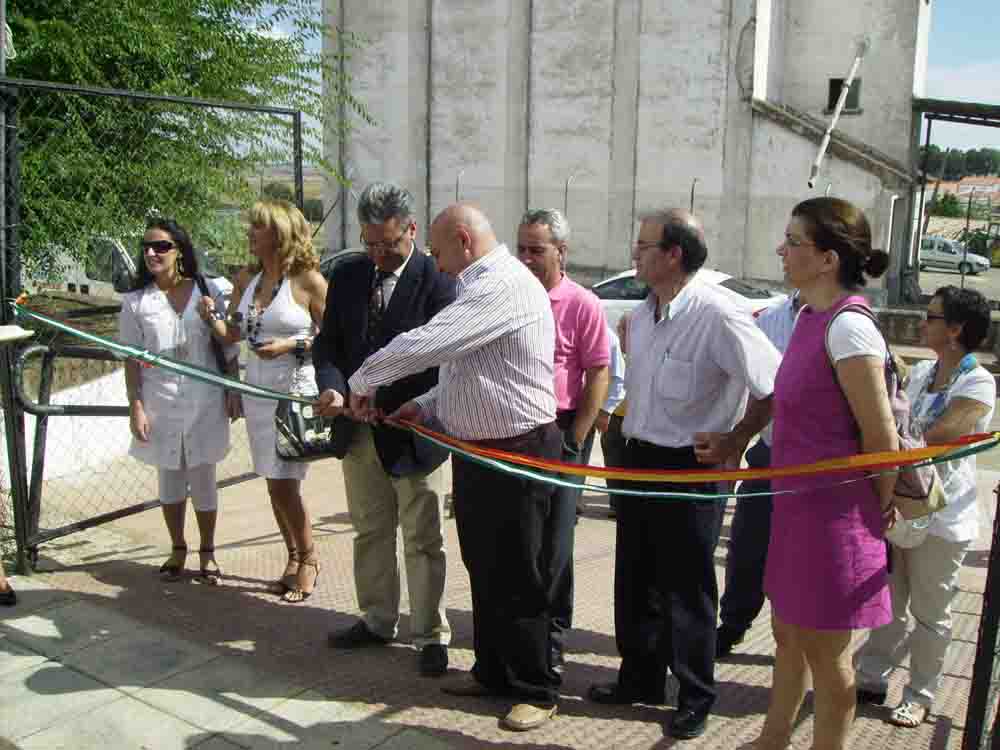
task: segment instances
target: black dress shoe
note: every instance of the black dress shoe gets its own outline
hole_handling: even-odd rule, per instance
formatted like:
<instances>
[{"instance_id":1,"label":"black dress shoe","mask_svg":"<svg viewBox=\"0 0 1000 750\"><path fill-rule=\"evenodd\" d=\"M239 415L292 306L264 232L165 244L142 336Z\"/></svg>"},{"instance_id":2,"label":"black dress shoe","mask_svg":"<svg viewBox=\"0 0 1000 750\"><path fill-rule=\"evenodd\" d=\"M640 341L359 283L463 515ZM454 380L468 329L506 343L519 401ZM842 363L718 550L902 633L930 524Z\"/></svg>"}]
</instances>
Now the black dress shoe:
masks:
<instances>
[{"instance_id":1,"label":"black dress shoe","mask_svg":"<svg viewBox=\"0 0 1000 750\"><path fill-rule=\"evenodd\" d=\"M447 646L440 644L427 644L421 650L419 660L419 671L421 675L429 677L439 677L445 675L447 672L449 660Z\"/></svg>"},{"instance_id":2,"label":"black dress shoe","mask_svg":"<svg viewBox=\"0 0 1000 750\"><path fill-rule=\"evenodd\" d=\"M716 652L716 658L722 658L731 654L735 646L743 642L746 631L740 631L732 629L723 625L718 627L717 631Z\"/></svg>"},{"instance_id":3,"label":"black dress shoe","mask_svg":"<svg viewBox=\"0 0 1000 750\"><path fill-rule=\"evenodd\" d=\"M371 631L363 621L359 621L349 629L336 633L331 633L328 637L328 645L333 648L352 649L371 646L383 646L388 644L391 640L382 637Z\"/></svg>"},{"instance_id":4,"label":"black dress shoe","mask_svg":"<svg viewBox=\"0 0 1000 750\"><path fill-rule=\"evenodd\" d=\"M856 701L858 705L884 705L887 698L887 692L861 688L856 689Z\"/></svg>"},{"instance_id":5,"label":"black dress shoe","mask_svg":"<svg viewBox=\"0 0 1000 750\"><path fill-rule=\"evenodd\" d=\"M669 727L669 734L673 737L679 739L693 739L704 733L707 722L707 712L698 712L688 709L678 709L672 716Z\"/></svg>"},{"instance_id":6,"label":"black dress shoe","mask_svg":"<svg viewBox=\"0 0 1000 750\"><path fill-rule=\"evenodd\" d=\"M0 606L15 606L17 601L16 594L13 588L8 583L8 588L0 593Z\"/></svg>"},{"instance_id":7,"label":"black dress shoe","mask_svg":"<svg viewBox=\"0 0 1000 750\"><path fill-rule=\"evenodd\" d=\"M594 684L588 690L588 698L597 703L608 705L627 705L637 703L653 705L662 705L665 701L665 694L655 695L651 693L645 694L621 687L616 681L612 683Z\"/></svg>"}]
</instances>

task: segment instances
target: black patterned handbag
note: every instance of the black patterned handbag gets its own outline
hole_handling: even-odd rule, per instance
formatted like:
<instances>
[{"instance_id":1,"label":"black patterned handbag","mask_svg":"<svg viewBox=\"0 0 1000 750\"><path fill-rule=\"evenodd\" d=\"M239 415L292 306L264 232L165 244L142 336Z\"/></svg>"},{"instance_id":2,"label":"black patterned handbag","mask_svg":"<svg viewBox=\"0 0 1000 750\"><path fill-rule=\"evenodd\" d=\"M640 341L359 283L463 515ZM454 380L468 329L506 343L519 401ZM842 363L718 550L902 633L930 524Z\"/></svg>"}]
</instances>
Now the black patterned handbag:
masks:
<instances>
[{"instance_id":1,"label":"black patterned handbag","mask_svg":"<svg viewBox=\"0 0 1000 750\"><path fill-rule=\"evenodd\" d=\"M278 456L285 461L296 462L307 462L340 455L333 445L334 418L316 415L312 405L291 401L280 401L275 412L276 448Z\"/></svg>"}]
</instances>

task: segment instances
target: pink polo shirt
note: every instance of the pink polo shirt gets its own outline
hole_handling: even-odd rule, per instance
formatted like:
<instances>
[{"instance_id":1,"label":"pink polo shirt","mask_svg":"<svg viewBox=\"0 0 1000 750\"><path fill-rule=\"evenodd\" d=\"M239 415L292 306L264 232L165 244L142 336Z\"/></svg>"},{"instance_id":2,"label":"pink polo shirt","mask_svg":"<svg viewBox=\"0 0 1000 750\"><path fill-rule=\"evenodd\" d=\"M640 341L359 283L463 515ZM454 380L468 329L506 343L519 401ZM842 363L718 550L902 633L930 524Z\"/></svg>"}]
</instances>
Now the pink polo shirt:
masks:
<instances>
[{"instance_id":1,"label":"pink polo shirt","mask_svg":"<svg viewBox=\"0 0 1000 750\"><path fill-rule=\"evenodd\" d=\"M548 293L555 322L556 336L554 360L555 388L558 411L576 409L583 388L585 371L590 368L609 365L610 359L606 319L598 298L590 291L564 275L561 281Z\"/></svg>"}]
</instances>

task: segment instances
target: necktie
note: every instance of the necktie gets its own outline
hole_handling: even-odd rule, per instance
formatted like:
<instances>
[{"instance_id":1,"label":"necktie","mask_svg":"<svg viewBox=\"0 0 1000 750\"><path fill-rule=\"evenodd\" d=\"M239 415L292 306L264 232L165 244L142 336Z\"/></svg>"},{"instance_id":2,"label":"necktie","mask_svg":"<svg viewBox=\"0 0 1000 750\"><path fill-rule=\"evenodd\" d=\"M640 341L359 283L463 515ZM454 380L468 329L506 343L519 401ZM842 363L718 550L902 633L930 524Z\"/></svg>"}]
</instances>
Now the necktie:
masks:
<instances>
[{"instance_id":1,"label":"necktie","mask_svg":"<svg viewBox=\"0 0 1000 750\"><path fill-rule=\"evenodd\" d=\"M383 281L393 274L386 271L376 270L370 295L369 302L367 334L368 341L370 345L374 345L377 338L382 317L384 313L384 298Z\"/></svg>"}]
</instances>

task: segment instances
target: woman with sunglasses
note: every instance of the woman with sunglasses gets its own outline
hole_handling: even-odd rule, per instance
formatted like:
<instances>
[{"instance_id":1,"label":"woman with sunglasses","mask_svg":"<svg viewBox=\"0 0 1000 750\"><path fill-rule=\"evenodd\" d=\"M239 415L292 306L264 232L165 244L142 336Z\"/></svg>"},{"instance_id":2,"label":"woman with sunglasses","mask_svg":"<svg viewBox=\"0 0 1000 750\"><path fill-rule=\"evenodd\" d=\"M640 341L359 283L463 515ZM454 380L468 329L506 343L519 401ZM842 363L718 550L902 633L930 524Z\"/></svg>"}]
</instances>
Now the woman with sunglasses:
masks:
<instances>
[{"instance_id":1,"label":"woman with sunglasses","mask_svg":"<svg viewBox=\"0 0 1000 750\"><path fill-rule=\"evenodd\" d=\"M941 463L937 468L947 502L919 532L923 539L911 538L905 548L893 545L890 584L893 616L890 624L873 631L857 657L858 703L882 705L886 700L889 675L908 652L910 656L909 678L900 702L892 711L888 720L896 726L912 728L924 723L933 704L951 637L951 606L957 591L957 580L967 550L979 534L980 517L976 481L976 456L971 456ZM967 434L987 431L993 414L996 396L995 378L978 363L973 353L988 336L991 309L985 297L977 291L946 286L937 290L929 303L922 332L927 346L934 352L936 358L919 362L911 370L907 390L911 405L911 426L921 432L929 445L950 441ZM914 621L913 633L907 638L910 611Z\"/></svg>"},{"instance_id":2,"label":"woman with sunglasses","mask_svg":"<svg viewBox=\"0 0 1000 750\"><path fill-rule=\"evenodd\" d=\"M160 500L173 551L159 570L165 581L178 580L183 573L188 549L184 534L186 501L189 492L195 509L200 536L198 581L217 584L221 573L213 552L217 513L216 463L228 454L230 440L226 398L220 387L156 367L143 368L135 359L126 361L125 371L133 439L129 455L157 467ZM120 317L120 339L123 343L205 368L219 370L210 334L198 316L197 260L187 231L171 219L159 218L148 223L141 245L138 278L132 291L124 296ZM220 306L224 303L224 289L211 278L203 281ZM238 349L232 346L225 352L230 371L235 372Z\"/></svg>"},{"instance_id":3,"label":"woman with sunglasses","mask_svg":"<svg viewBox=\"0 0 1000 750\"><path fill-rule=\"evenodd\" d=\"M767 718L754 750L786 750L811 676L814 693L813 750L844 750L856 705L851 649L853 632L885 625L891 618L884 533L896 476L889 474L870 480L861 472L837 475L811 475L775 479L772 521L765 571L765 591L771 602L773 635L776 643L775 666ZM848 305L867 305L858 292L868 277L879 277L888 266L888 254L871 248L871 228L863 212L845 200L823 197L804 201L794 208L779 250L787 283L799 290L803 304L777 374L774 388L772 466L776 468L865 453L897 450L898 440L885 380L887 346L872 318L860 310L843 310Z\"/></svg>"},{"instance_id":4,"label":"woman with sunglasses","mask_svg":"<svg viewBox=\"0 0 1000 750\"><path fill-rule=\"evenodd\" d=\"M286 201L266 201L255 203L249 213L249 249L258 262L236 305L241 324L229 326L213 317L214 303L206 298L199 310L218 338L229 343L245 338L250 348L246 376L247 382L283 392L314 396L317 392L311 356L313 338L325 311L327 284L319 269L319 259L313 247L311 226L299 210ZM276 452L275 401L248 397L243 402L255 473L266 478L274 516L289 552L288 563L275 588L286 602L302 602L313 593L320 569L314 547L310 517L301 496L301 483L308 467L304 464L282 460Z\"/></svg>"}]
</instances>

